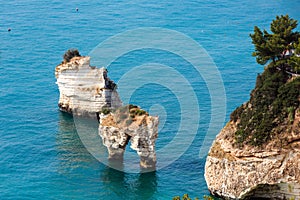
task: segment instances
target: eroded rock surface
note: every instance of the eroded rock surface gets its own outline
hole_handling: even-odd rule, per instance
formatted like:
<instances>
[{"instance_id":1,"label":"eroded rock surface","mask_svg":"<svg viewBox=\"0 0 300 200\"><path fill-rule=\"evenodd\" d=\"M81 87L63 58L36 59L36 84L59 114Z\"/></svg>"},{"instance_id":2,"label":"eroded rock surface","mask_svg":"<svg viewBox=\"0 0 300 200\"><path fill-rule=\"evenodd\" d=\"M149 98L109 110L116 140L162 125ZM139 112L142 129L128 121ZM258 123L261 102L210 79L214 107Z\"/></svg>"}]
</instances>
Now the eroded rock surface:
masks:
<instances>
[{"instance_id":1,"label":"eroded rock surface","mask_svg":"<svg viewBox=\"0 0 300 200\"><path fill-rule=\"evenodd\" d=\"M66 60L56 67L55 74L60 92L59 105L60 110L80 116L98 118L99 122L99 133L103 140L103 144L107 147L109 154L109 159L122 160L126 145L130 142L132 150L135 150L140 157L140 166L146 169L155 168L156 163L155 142L158 136L158 125L159 121L158 117L150 116L144 111L137 106L129 105L122 107L122 103L116 90L116 84L107 77L107 70L104 68L98 68L90 66L90 57L78 56L66 61Z\"/></svg>"},{"instance_id":2,"label":"eroded rock surface","mask_svg":"<svg viewBox=\"0 0 300 200\"><path fill-rule=\"evenodd\" d=\"M284 199L300 199L300 133L299 129L300 125L300 108L295 113L295 118L293 124L281 134L264 145L260 147L255 147L247 145L240 147L235 143L234 134L237 128L234 122L229 122L218 135L211 148L206 161L205 170L205 178L211 193L225 198L239 199L243 199L248 197L255 198Z\"/></svg>"},{"instance_id":3,"label":"eroded rock surface","mask_svg":"<svg viewBox=\"0 0 300 200\"><path fill-rule=\"evenodd\" d=\"M81 57L76 57L72 58L69 62L64 62L57 66L55 70L55 75L60 94L59 103L58 103L60 110L71 113L76 115L83 116L96 117L96 113L101 111L103 107L108 108L117 108L123 105L120 99L118 94L115 89L116 84L111 80L107 76L107 70L104 68L98 68L90 66L90 57L86 56Z\"/></svg>"},{"instance_id":4,"label":"eroded rock surface","mask_svg":"<svg viewBox=\"0 0 300 200\"><path fill-rule=\"evenodd\" d=\"M158 117L153 116L149 116L148 113L142 110L136 106L129 105L120 108L115 111L108 114L107 115L101 114L100 117L99 135L102 137L103 143L107 148L109 153L109 159L117 159L115 160L123 159L123 156L126 146L129 142L131 143L130 147L137 152L140 157L140 164L141 168L155 168L156 162L155 143L158 136L158 127L159 121Z\"/></svg>"}]
</instances>

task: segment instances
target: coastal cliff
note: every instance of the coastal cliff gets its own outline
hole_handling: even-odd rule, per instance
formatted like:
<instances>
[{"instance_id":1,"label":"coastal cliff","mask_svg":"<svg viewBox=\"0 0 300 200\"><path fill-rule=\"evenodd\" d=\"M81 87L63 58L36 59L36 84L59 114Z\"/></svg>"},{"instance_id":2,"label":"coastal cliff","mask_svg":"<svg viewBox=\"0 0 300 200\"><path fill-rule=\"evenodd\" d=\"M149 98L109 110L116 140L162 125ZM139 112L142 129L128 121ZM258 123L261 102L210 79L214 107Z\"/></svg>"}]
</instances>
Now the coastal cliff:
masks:
<instances>
[{"instance_id":1,"label":"coastal cliff","mask_svg":"<svg viewBox=\"0 0 300 200\"><path fill-rule=\"evenodd\" d=\"M300 199L300 102L300 77L293 77L287 73L274 67L270 66L265 69L264 74L258 75L255 89L252 91L250 100L235 110L231 115L230 120L217 136L211 147L206 160L205 171L205 178L209 189L211 193L226 199L242 199L255 198L278 199L291 199L295 200Z\"/></svg>"},{"instance_id":2,"label":"coastal cliff","mask_svg":"<svg viewBox=\"0 0 300 200\"><path fill-rule=\"evenodd\" d=\"M121 107L116 110L112 112L107 113L107 110L101 113L100 118L99 134L101 137L104 145L107 147L109 155L109 159L118 160L122 160L123 156L126 146L129 142L131 143L130 147L137 152L140 158L140 164L141 168L148 169L154 169L156 164L155 142L158 136L158 125L159 121L158 117L153 116L149 116L148 113L142 110L138 106L130 105L126 105L128 106Z\"/></svg>"},{"instance_id":3,"label":"coastal cliff","mask_svg":"<svg viewBox=\"0 0 300 200\"><path fill-rule=\"evenodd\" d=\"M60 94L59 101L58 105L59 105L60 110L77 115L82 116L86 116L95 118L97 113L98 113L104 108L117 108L123 105L116 90L116 84L111 80L107 76L107 70L104 68L98 68L90 66L90 57L86 56L77 56L72 58L66 62L65 61L56 67L55 71L56 83L58 86Z\"/></svg>"}]
</instances>

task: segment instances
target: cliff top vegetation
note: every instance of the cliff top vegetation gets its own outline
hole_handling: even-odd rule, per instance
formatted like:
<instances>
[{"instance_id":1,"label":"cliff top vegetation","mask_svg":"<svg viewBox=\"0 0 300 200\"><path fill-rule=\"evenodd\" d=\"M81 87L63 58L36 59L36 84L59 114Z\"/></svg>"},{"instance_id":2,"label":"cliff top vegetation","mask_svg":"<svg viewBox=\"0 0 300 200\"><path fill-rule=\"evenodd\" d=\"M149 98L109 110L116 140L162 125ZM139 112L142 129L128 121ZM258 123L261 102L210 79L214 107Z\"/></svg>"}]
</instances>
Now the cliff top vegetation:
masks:
<instances>
[{"instance_id":1,"label":"cliff top vegetation","mask_svg":"<svg viewBox=\"0 0 300 200\"><path fill-rule=\"evenodd\" d=\"M63 62L68 62L74 57L79 57L81 56L78 50L76 49L70 49L66 51L63 56Z\"/></svg>"},{"instance_id":2,"label":"cliff top vegetation","mask_svg":"<svg viewBox=\"0 0 300 200\"><path fill-rule=\"evenodd\" d=\"M257 64L258 63L265 66L268 62L270 66L278 67L284 70L290 70L296 73L300 71L300 32L294 31L298 24L297 20L292 19L287 15L276 16L276 18L271 23L270 27L271 33L265 30L261 30L256 25L254 28L254 33L250 35L253 45L254 43L255 51L251 54L256 57Z\"/></svg>"},{"instance_id":3,"label":"cliff top vegetation","mask_svg":"<svg viewBox=\"0 0 300 200\"><path fill-rule=\"evenodd\" d=\"M300 79L299 75L300 63L300 33L292 31L297 27L297 21L286 16L278 16L271 22L271 29L272 33L269 33L265 30L261 31L258 27L254 26L254 34L249 34L255 47L255 50L252 55L256 57L257 62L262 65L267 64L263 73L258 75L256 81L256 85L250 96L250 100L236 109L231 115L230 119L237 124L237 130L235 134L235 140L237 144L241 146L245 144L256 146L260 146L266 143L273 138L278 138L282 134L286 132L296 132L300 130L300 125L299 121L295 121L296 114L300 112L299 104L300 96ZM285 145L284 140L281 144Z\"/></svg>"},{"instance_id":4,"label":"cliff top vegetation","mask_svg":"<svg viewBox=\"0 0 300 200\"><path fill-rule=\"evenodd\" d=\"M105 114L103 115L108 115L111 113L113 114L107 117L109 118L105 118L102 123L103 125L107 125L108 124L116 127L120 127L129 126L134 122L139 125L143 124L141 123L146 123L146 119L145 117L150 115L145 111L143 110L139 107L135 105L129 104L130 105L123 106L118 108L114 110L108 109L106 108L102 109L101 113Z\"/></svg>"}]
</instances>

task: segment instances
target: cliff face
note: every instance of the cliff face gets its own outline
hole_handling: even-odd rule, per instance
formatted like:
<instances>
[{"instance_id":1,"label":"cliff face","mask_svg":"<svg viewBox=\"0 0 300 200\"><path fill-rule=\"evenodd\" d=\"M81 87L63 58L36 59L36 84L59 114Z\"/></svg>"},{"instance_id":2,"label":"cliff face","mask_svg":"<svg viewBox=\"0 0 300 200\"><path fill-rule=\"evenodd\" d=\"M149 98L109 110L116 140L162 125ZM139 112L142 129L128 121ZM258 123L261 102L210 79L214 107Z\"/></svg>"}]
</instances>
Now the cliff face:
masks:
<instances>
[{"instance_id":1,"label":"cliff face","mask_svg":"<svg viewBox=\"0 0 300 200\"><path fill-rule=\"evenodd\" d=\"M130 140L131 145L130 147L137 152L140 157L140 164L141 168L147 168L145 169L155 168L156 163L155 142L158 136L158 124L159 122L158 117L150 116L147 113L136 106L128 105L130 106L125 106L118 109L117 110L106 115L102 114L100 115L100 119L99 134L102 138L103 144L107 147L109 155L109 159L122 160L123 156L126 146Z\"/></svg>"},{"instance_id":2,"label":"cliff face","mask_svg":"<svg viewBox=\"0 0 300 200\"><path fill-rule=\"evenodd\" d=\"M275 71L271 73L267 71L262 75L262 79L257 82L256 88L252 92L250 101L246 103L232 113L231 120L218 135L215 140L210 150L206 161L205 170L205 178L209 189L211 193L227 199L261 198L278 199L300 199L300 109L299 105L300 97L300 79L288 77L284 74L279 74ZM278 79L276 83L271 77Z\"/></svg>"},{"instance_id":3,"label":"cliff face","mask_svg":"<svg viewBox=\"0 0 300 200\"><path fill-rule=\"evenodd\" d=\"M122 103L117 92L116 92L115 88L116 84L107 77L107 70L103 68L90 67L90 57L73 57L69 62L65 62L57 66L55 70L55 74L60 94L59 103L58 103L60 110L74 114L83 116L96 117L96 113L101 111L103 107L108 108L116 108L122 106Z\"/></svg>"},{"instance_id":4,"label":"cliff face","mask_svg":"<svg viewBox=\"0 0 300 200\"><path fill-rule=\"evenodd\" d=\"M211 148L206 161L205 170L205 178L207 182L209 190L214 194L225 198L240 199L248 197L279 199L300 199L300 134L292 131L291 133L281 137L288 139L289 144L284 147L278 147L276 143L271 142L263 148L259 147L245 146L242 148L235 147L234 135L236 128L236 124L229 122L218 135ZM298 109L297 114L298 125L300 118L300 113Z\"/></svg>"}]
</instances>

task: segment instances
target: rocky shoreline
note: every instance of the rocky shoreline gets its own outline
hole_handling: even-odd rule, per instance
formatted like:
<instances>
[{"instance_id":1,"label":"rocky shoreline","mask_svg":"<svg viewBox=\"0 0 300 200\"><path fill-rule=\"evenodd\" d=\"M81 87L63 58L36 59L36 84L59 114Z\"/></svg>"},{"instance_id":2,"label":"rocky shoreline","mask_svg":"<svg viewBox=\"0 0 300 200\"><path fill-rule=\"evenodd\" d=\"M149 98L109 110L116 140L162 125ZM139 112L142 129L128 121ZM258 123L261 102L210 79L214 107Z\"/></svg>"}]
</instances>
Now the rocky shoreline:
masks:
<instances>
[{"instance_id":1,"label":"rocky shoreline","mask_svg":"<svg viewBox=\"0 0 300 200\"><path fill-rule=\"evenodd\" d=\"M210 192L214 195L227 199L267 198L268 199L300 199L300 137L299 135L290 140L290 145L283 148L279 148L271 144L270 144L264 148L256 148L248 146L241 149L234 146L234 133L236 129L236 124L229 122L218 135L211 148L206 160L205 171L205 176Z\"/></svg>"}]
</instances>

